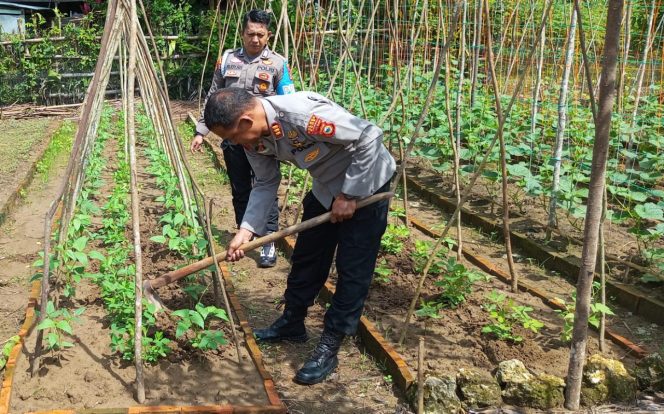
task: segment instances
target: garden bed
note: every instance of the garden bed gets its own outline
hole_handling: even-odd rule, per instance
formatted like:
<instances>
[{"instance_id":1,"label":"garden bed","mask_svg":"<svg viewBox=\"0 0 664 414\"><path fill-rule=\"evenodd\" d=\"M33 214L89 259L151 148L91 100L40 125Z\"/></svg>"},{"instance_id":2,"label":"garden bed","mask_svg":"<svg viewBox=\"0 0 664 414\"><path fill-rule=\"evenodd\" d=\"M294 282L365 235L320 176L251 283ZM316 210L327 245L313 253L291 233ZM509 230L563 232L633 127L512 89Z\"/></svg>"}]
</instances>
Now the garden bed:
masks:
<instances>
[{"instance_id":1,"label":"garden bed","mask_svg":"<svg viewBox=\"0 0 664 414\"><path fill-rule=\"evenodd\" d=\"M659 324L664 323L664 303L660 300L662 287L652 283L647 285L640 283L638 276L648 271L657 272L657 269L646 269L629 261L635 254L636 248L628 241L634 237L618 224L610 224L605 232L608 271L607 276L607 294L612 297L629 311ZM566 220L560 220L561 228L550 243L544 242L545 226L541 223L547 220L538 209L533 207L529 211L527 217L515 213L511 224L512 242L516 250L520 249L525 257L532 258L549 269L558 272L571 281L575 281L579 273L581 249L578 229L574 229ZM429 202L448 212L454 211L455 206L453 195L445 192L445 186L441 187L440 179L418 168L415 173L409 177L410 189L418 193ZM502 223L499 219L500 207L491 214L488 201L476 194L463 209L462 220L466 223L500 237L502 233Z\"/></svg>"},{"instance_id":2,"label":"garden bed","mask_svg":"<svg viewBox=\"0 0 664 414\"><path fill-rule=\"evenodd\" d=\"M88 175L79 206L86 214L79 211L72 222L75 229L81 224L85 229L85 240L78 246L81 237L73 242L74 250L87 256L84 260L77 256L72 271L85 262L88 266L80 280L69 280L71 275L62 277L55 283L61 294L57 309L67 309L71 313L83 309L76 323L72 322L73 333L61 338L74 344L44 354L40 370L34 377L30 376L29 357L35 347L36 329L26 339L20 355L7 370L12 373L5 380L3 395L7 399L11 393L9 412L27 412L60 408L87 409L107 408L118 409L134 406L135 373L129 343L124 344L132 327L118 318L114 307L126 298L133 304L133 289L127 290L122 286L131 286L130 252L113 273L107 262L127 245L122 239L130 240L130 228L115 219L127 215L127 191L121 147L115 139L98 140L95 149L97 159L90 161ZM257 347L246 346L240 334L240 356L231 343L208 350L194 349L191 335L175 335L179 318L168 312L146 311L144 343L146 406L161 406L150 412L169 412L181 406L195 412L224 411L281 412L285 410L273 389L271 378L260 366L261 357ZM153 278L183 263L183 257L150 238L162 234L162 219L168 207L156 198L164 194L153 164L156 160L146 156L148 148L145 143L138 148L141 222L144 268L144 277ZM211 294L199 291L198 296L185 293L185 287L193 285L193 281L184 281L178 285L160 290L161 297L171 309L193 308L195 303L212 301ZM228 324L218 320L209 324L208 328L224 334L227 339L232 338ZM238 312L244 335L252 335L242 315ZM114 127L106 125L99 134L109 134ZM127 273L130 277L125 282L117 276ZM44 343L49 344L52 338L47 334ZM37 301L35 289L31 306ZM73 287L75 292L63 294ZM90 172L97 168L98 176ZM114 244L110 236L120 241Z\"/></svg>"}]
</instances>

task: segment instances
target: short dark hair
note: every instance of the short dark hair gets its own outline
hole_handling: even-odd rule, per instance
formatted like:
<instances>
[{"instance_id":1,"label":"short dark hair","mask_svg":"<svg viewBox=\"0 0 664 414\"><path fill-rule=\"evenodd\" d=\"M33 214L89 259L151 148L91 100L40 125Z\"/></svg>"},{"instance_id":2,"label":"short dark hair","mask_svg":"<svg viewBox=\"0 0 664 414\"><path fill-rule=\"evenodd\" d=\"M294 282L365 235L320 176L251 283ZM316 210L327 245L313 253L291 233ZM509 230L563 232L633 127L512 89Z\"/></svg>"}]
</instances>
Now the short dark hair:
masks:
<instances>
[{"instance_id":1,"label":"short dark hair","mask_svg":"<svg viewBox=\"0 0 664 414\"><path fill-rule=\"evenodd\" d=\"M225 128L231 127L241 115L252 107L255 97L244 89L238 88L225 88L215 92L209 97L204 110L204 118L207 128L211 129L218 126Z\"/></svg>"},{"instance_id":2,"label":"short dark hair","mask_svg":"<svg viewBox=\"0 0 664 414\"><path fill-rule=\"evenodd\" d=\"M263 24L269 29L271 21L271 17L270 13L264 10L253 9L245 14L243 18L242 27L242 31L244 32L247 26L249 21L256 23Z\"/></svg>"}]
</instances>

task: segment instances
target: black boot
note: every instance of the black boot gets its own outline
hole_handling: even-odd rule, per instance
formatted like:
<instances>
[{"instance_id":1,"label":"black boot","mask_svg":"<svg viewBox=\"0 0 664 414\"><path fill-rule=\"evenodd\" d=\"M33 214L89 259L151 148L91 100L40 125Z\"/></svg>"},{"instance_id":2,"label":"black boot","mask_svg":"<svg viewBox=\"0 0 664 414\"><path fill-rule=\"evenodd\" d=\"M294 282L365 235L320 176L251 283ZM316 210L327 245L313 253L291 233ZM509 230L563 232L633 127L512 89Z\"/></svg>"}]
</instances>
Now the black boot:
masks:
<instances>
[{"instance_id":1,"label":"black boot","mask_svg":"<svg viewBox=\"0 0 664 414\"><path fill-rule=\"evenodd\" d=\"M304 322L307 313L306 309L292 309L288 308L284 310L283 315L276 320L273 324L266 328L254 330L255 337L258 341L269 342L289 341L296 342L305 342L308 338L305 327Z\"/></svg>"},{"instance_id":2,"label":"black boot","mask_svg":"<svg viewBox=\"0 0 664 414\"><path fill-rule=\"evenodd\" d=\"M319 343L313 352L311 356L297 373L295 379L296 382L307 385L314 384L321 382L337 367L338 363L337 354L345 336L344 334L333 331L329 329L325 329L322 334Z\"/></svg>"}]
</instances>

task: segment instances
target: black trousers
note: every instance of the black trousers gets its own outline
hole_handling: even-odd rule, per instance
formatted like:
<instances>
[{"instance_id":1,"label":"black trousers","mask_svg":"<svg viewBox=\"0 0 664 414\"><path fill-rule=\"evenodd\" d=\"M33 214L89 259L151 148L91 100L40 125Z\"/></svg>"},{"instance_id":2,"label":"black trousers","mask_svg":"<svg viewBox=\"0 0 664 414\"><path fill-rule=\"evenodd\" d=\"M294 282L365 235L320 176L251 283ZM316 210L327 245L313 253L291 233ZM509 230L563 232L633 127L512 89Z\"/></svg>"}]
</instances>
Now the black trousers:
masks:
<instances>
[{"instance_id":1,"label":"black trousers","mask_svg":"<svg viewBox=\"0 0 664 414\"><path fill-rule=\"evenodd\" d=\"M252 187L254 174L243 147L224 140L221 145L228 174L230 181L232 193L232 201L234 209L236 223L239 228L246 210ZM278 228L279 211L278 206L278 201L276 198L269 214L267 228L267 232L276 232Z\"/></svg>"},{"instance_id":2,"label":"black trousers","mask_svg":"<svg viewBox=\"0 0 664 414\"><path fill-rule=\"evenodd\" d=\"M328 278L335 251L338 280L332 302L325 315L325 328L349 335L355 334L372 279L381 238L387 226L388 201L384 200L365 207L356 211L351 219L338 223L325 223L298 234L292 258L292 267L288 277L285 295L286 307L304 310L313 304L315 298ZM309 192L303 201L303 221L329 211ZM388 181L377 193L390 190Z\"/></svg>"}]
</instances>

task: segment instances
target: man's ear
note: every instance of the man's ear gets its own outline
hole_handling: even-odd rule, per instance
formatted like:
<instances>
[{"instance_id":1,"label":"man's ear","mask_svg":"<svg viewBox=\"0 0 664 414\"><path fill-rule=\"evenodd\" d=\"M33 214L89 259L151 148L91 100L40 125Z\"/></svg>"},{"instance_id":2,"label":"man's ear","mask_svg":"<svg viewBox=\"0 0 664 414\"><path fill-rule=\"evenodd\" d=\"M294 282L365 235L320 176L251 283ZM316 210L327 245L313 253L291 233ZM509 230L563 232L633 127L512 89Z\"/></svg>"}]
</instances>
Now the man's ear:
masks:
<instances>
[{"instance_id":1,"label":"man's ear","mask_svg":"<svg viewBox=\"0 0 664 414\"><path fill-rule=\"evenodd\" d=\"M273 37L273 32L272 32L268 30L267 34L267 38L269 39Z\"/></svg>"},{"instance_id":2,"label":"man's ear","mask_svg":"<svg viewBox=\"0 0 664 414\"><path fill-rule=\"evenodd\" d=\"M238 130L242 131L246 131L252 128L254 121L250 114L246 113L242 115L241 115L238 121Z\"/></svg>"}]
</instances>

